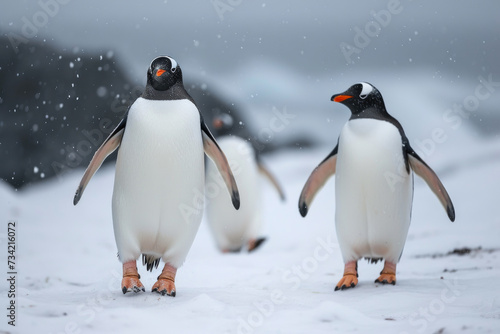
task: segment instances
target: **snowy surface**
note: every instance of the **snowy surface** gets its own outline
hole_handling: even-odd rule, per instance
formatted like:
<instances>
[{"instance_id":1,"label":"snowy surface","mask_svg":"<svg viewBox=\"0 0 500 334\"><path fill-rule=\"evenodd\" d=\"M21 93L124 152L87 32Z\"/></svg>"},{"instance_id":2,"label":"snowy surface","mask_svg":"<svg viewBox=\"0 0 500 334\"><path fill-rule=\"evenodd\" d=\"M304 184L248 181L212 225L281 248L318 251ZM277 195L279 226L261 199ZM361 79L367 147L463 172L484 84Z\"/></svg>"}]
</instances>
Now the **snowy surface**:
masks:
<instances>
[{"instance_id":1,"label":"snowy surface","mask_svg":"<svg viewBox=\"0 0 500 334\"><path fill-rule=\"evenodd\" d=\"M163 297L149 292L123 295L120 290L121 266L117 259L112 227L110 206L114 168L106 167L95 175L78 206L72 206L72 197L83 171L77 170L62 180L53 180L17 194L4 184L0 184L0 200L8 206L1 214L3 223L12 218L18 221L18 325L14 330L2 320L0 329L14 333L143 333L156 331L182 333L368 333L384 331L390 333L496 333L500 330L499 243L500 219L497 214L500 182L500 141L482 141L463 133L469 156L464 158L464 147L435 156L431 164L441 176L455 204L457 215L456 223L449 222L438 201L422 181L416 182L412 225L398 271L397 286L382 286L373 282L382 266L360 262L360 283L355 289L334 292L334 286L342 274L343 266L334 229L334 179L330 181L316 198L306 219L300 217L297 207L298 194L312 169L332 148L327 146L310 151L286 151L266 157L266 161L284 185L289 200L283 205L272 187L264 183L263 214L268 242L254 254L221 254L217 250L204 220L185 264L177 273L177 297ZM160 271L149 273L141 265L142 282L149 290ZM461 247L482 248L463 256L444 254ZM0 286L5 303L6 281L2 279ZM4 250L0 258L1 264L6 262ZM1 231L2 245L5 240L5 231Z\"/></svg>"}]
</instances>

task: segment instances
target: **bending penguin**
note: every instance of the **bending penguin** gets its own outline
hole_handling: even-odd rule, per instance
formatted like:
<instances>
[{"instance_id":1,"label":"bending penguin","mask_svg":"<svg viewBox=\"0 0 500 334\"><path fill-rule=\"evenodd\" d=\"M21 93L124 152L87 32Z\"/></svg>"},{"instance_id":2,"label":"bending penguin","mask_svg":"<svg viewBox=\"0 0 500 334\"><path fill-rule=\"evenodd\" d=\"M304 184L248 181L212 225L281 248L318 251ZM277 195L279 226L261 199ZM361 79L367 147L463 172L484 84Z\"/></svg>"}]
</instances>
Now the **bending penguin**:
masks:
<instances>
[{"instance_id":1,"label":"bending penguin","mask_svg":"<svg viewBox=\"0 0 500 334\"><path fill-rule=\"evenodd\" d=\"M238 210L240 204L238 188L226 158L205 123L193 100L184 89L181 69L173 57L161 56L152 61L147 73L147 84L143 93L130 107L128 114L98 149L86 170L74 197L74 205L78 203L87 184L107 156L119 147L117 159L112 204L113 225L119 260L123 263L122 293L145 291L137 270L136 261L142 253L142 262L150 271L159 265L160 259L166 264L151 290L162 295L176 296L175 277L177 269L182 265L193 242L203 215L203 196L198 195L204 193L204 152L214 161L229 191L233 207Z\"/></svg>"},{"instance_id":2,"label":"bending penguin","mask_svg":"<svg viewBox=\"0 0 500 334\"><path fill-rule=\"evenodd\" d=\"M261 193L259 173L267 177L279 193L281 200L285 199L284 193L276 179L264 165L249 141L234 135L226 135L217 138L218 143L225 153L229 163L233 170L235 178L239 187L242 203L238 212L228 204L228 194L220 191L218 186L222 181L213 164L207 164L206 196L207 200L207 219L213 236L220 251L225 252L239 252L244 247L250 252L258 248L266 239L259 236L261 228L260 203ZM213 127L218 131L230 131L233 126L233 118L228 114L221 114L213 120Z\"/></svg>"},{"instance_id":3,"label":"bending penguin","mask_svg":"<svg viewBox=\"0 0 500 334\"><path fill-rule=\"evenodd\" d=\"M350 109L352 114L348 122L344 125L335 148L314 170L305 184L299 199L299 212L305 217L315 196L331 175L336 174L335 190L336 204L336 228L338 240L345 266L343 276L336 286L335 290L355 287L358 283L357 261L363 257L373 262L384 259L384 268L375 282L385 284L396 284L396 265L401 256L410 224L413 195L413 175L411 170L424 179L444 207L451 221L455 221L455 211L451 200L445 188L435 173L417 154L412 148L400 123L386 111L381 93L369 83L362 82L352 86L345 92L332 96L331 101L342 103Z\"/></svg>"}]
</instances>

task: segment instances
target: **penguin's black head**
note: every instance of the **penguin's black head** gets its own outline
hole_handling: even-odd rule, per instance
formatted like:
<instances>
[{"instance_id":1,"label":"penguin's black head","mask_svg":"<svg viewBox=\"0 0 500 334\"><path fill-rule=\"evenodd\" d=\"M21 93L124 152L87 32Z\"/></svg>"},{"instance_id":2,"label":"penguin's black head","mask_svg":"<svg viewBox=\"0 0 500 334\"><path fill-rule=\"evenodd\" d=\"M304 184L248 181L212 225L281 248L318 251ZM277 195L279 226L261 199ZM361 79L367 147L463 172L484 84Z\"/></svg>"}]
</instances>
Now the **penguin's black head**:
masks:
<instances>
[{"instance_id":1,"label":"penguin's black head","mask_svg":"<svg viewBox=\"0 0 500 334\"><path fill-rule=\"evenodd\" d=\"M156 58L152 61L147 74L148 79L148 83L156 90L161 91L166 91L180 81L182 84L182 74L181 70L176 61L172 58L168 56L161 56Z\"/></svg>"},{"instance_id":2,"label":"penguin's black head","mask_svg":"<svg viewBox=\"0 0 500 334\"><path fill-rule=\"evenodd\" d=\"M361 82L353 85L349 89L344 92L339 94L333 95L331 99L332 101L341 103L348 107L354 115L360 113L365 110L369 108L373 108L377 109L381 111L385 111L385 107L383 99L381 93L374 86L370 84L365 82Z\"/></svg>"}]
</instances>

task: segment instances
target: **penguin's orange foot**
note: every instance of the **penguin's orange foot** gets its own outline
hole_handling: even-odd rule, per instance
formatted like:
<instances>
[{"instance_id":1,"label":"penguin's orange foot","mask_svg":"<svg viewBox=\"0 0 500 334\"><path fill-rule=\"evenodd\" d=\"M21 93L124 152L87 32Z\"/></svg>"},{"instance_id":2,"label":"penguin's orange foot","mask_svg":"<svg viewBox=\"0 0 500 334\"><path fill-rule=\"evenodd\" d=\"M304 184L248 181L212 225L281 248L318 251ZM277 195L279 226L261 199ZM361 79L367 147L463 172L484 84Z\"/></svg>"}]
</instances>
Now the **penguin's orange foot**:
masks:
<instances>
[{"instance_id":1,"label":"penguin's orange foot","mask_svg":"<svg viewBox=\"0 0 500 334\"><path fill-rule=\"evenodd\" d=\"M153 285L152 290L152 292L156 292L164 296L166 295L174 297L176 296L176 290L174 281L170 279L160 278L159 278L157 282Z\"/></svg>"},{"instance_id":2,"label":"penguin's orange foot","mask_svg":"<svg viewBox=\"0 0 500 334\"><path fill-rule=\"evenodd\" d=\"M122 290L123 294L127 293L128 292L132 292L136 293L141 291L145 292L145 289L141 282L140 283L139 277L134 277L126 276L128 277L123 277L121 285L122 285Z\"/></svg>"},{"instance_id":3,"label":"penguin's orange foot","mask_svg":"<svg viewBox=\"0 0 500 334\"><path fill-rule=\"evenodd\" d=\"M396 277L395 273L385 272L381 272L381 275L375 281L375 283L388 284L396 285Z\"/></svg>"},{"instance_id":4,"label":"penguin's orange foot","mask_svg":"<svg viewBox=\"0 0 500 334\"><path fill-rule=\"evenodd\" d=\"M224 249L220 251L223 253L239 253L241 251L241 247L237 249Z\"/></svg>"},{"instance_id":5,"label":"penguin's orange foot","mask_svg":"<svg viewBox=\"0 0 500 334\"><path fill-rule=\"evenodd\" d=\"M345 274L342 278L337 284L335 288L335 291L340 290L342 290L350 288L354 288L358 283L358 279L356 274L354 274L348 273L350 274Z\"/></svg>"},{"instance_id":6,"label":"penguin's orange foot","mask_svg":"<svg viewBox=\"0 0 500 334\"><path fill-rule=\"evenodd\" d=\"M262 238L253 239L248 242L248 252L251 252L255 250L261 246L266 240L266 238L264 237L260 237Z\"/></svg>"}]
</instances>

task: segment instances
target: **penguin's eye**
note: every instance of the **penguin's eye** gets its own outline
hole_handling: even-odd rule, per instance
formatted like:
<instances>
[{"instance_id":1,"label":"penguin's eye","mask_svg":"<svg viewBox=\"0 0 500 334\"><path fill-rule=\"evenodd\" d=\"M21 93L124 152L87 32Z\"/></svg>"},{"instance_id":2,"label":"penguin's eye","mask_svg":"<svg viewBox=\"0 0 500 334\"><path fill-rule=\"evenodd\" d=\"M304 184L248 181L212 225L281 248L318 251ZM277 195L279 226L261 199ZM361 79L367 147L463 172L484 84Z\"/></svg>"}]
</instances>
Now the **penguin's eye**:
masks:
<instances>
[{"instance_id":1,"label":"penguin's eye","mask_svg":"<svg viewBox=\"0 0 500 334\"><path fill-rule=\"evenodd\" d=\"M175 67L171 69L171 71L173 74L176 70L176 67Z\"/></svg>"},{"instance_id":2,"label":"penguin's eye","mask_svg":"<svg viewBox=\"0 0 500 334\"><path fill-rule=\"evenodd\" d=\"M361 99L365 99L368 95L369 94L362 94L359 96Z\"/></svg>"}]
</instances>

